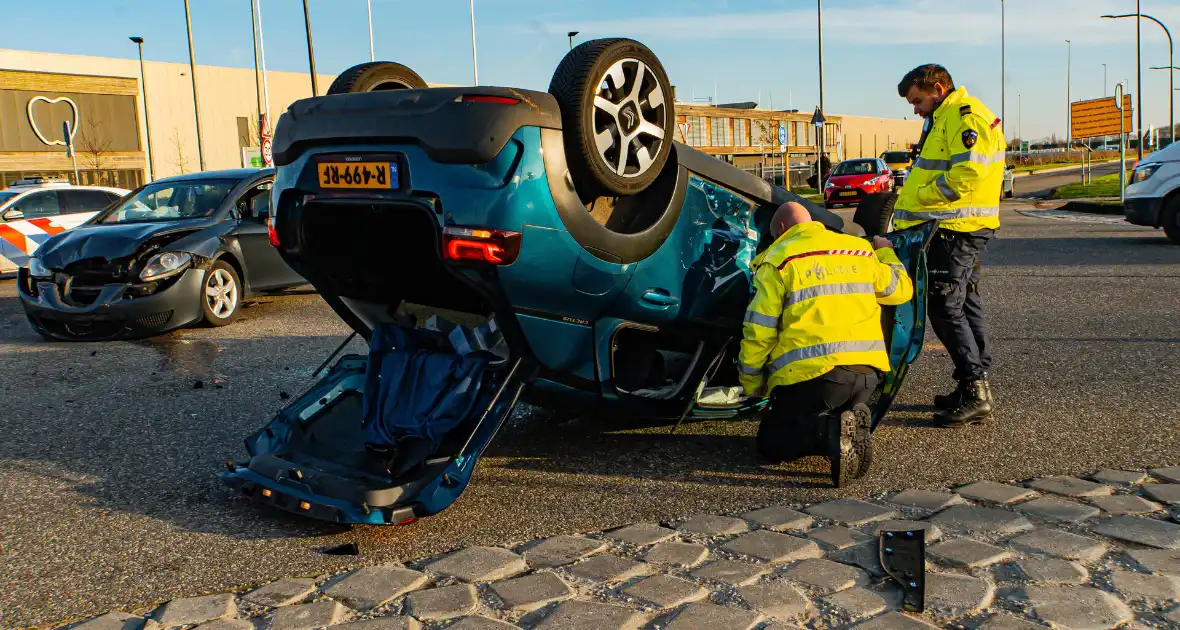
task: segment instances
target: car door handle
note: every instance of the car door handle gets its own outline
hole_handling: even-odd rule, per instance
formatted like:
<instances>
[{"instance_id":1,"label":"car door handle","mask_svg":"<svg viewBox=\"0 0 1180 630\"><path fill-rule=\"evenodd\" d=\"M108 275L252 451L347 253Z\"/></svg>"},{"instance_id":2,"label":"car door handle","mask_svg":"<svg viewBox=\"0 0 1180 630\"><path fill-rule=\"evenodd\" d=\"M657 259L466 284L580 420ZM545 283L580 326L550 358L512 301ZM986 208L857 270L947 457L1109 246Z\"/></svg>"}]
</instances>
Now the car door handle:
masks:
<instances>
[{"instance_id":1,"label":"car door handle","mask_svg":"<svg viewBox=\"0 0 1180 630\"><path fill-rule=\"evenodd\" d=\"M663 291L658 289L648 289L643 293L642 298L645 301L652 304L662 306L671 306L676 305L680 302L678 298L670 295Z\"/></svg>"}]
</instances>

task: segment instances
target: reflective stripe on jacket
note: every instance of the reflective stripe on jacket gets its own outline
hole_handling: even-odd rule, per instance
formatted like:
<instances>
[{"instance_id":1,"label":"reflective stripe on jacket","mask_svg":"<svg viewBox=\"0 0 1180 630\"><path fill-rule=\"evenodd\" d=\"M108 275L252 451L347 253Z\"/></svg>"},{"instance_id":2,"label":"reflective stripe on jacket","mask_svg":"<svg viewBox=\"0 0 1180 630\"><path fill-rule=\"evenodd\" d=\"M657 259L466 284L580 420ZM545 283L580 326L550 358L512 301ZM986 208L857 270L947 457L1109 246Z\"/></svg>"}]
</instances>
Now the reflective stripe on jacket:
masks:
<instances>
[{"instance_id":1,"label":"reflective stripe on jacket","mask_svg":"<svg viewBox=\"0 0 1180 630\"><path fill-rule=\"evenodd\" d=\"M960 87L948 95L933 114L932 127L922 147L920 155L911 168L895 205L894 224L899 230L928 220L938 220L940 228L966 232L999 227L999 205L1005 167L1005 141L1000 120L979 100L967 94L966 88Z\"/></svg>"},{"instance_id":2,"label":"reflective stripe on jacket","mask_svg":"<svg viewBox=\"0 0 1180 630\"><path fill-rule=\"evenodd\" d=\"M746 313L739 359L740 382L747 394L754 394L766 383L771 388L813 379L840 365L865 365L889 372L890 364L882 329L880 304L893 305L903 304L913 296L912 281L894 252L887 248L874 251L865 239L828 231L823 224L813 221L795 225L753 261L755 296Z\"/></svg>"}]
</instances>

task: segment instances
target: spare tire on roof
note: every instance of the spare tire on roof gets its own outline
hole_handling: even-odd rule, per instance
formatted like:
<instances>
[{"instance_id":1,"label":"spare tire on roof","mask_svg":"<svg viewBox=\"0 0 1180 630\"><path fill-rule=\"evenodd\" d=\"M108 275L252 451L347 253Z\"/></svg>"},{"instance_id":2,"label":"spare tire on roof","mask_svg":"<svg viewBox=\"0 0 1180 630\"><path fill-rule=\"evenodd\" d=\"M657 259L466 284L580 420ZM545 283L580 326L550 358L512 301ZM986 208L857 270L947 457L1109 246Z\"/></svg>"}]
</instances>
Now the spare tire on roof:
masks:
<instances>
[{"instance_id":1,"label":"spare tire on roof","mask_svg":"<svg viewBox=\"0 0 1180 630\"><path fill-rule=\"evenodd\" d=\"M425 81L415 72L402 64L386 61L378 61L359 64L345 70L333 81L326 94L331 95L349 93L404 89L418 89L428 87Z\"/></svg>"},{"instance_id":2,"label":"spare tire on roof","mask_svg":"<svg viewBox=\"0 0 1180 630\"><path fill-rule=\"evenodd\" d=\"M613 38L586 41L567 53L553 75L549 90L558 102L562 116L564 143L568 168L579 198L588 203L599 196L627 196L640 192L653 183L660 173L671 151L676 121L671 86L661 62L645 45L631 39Z\"/></svg>"}]
</instances>

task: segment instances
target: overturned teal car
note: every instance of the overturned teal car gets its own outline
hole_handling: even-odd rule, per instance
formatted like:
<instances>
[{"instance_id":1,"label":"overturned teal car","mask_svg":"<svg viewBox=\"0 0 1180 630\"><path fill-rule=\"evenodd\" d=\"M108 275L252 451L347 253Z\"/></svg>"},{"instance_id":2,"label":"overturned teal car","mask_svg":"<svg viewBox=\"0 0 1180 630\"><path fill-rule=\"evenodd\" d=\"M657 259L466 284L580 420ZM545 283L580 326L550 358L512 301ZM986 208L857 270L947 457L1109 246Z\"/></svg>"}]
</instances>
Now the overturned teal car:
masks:
<instances>
[{"instance_id":1,"label":"overturned teal car","mask_svg":"<svg viewBox=\"0 0 1180 630\"><path fill-rule=\"evenodd\" d=\"M766 400L733 396L742 320L751 296L750 261L773 242L766 227L777 205L800 197L673 140L676 119L670 82L654 53L631 39L589 40L569 52L554 75L548 92L498 87L430 88L408 68L388 62L365 63L341 74L326 96L297 101L280 119L275 136L276 179L271 197L271 240L287 263L315 286L341 319L370 342L370 354L342 356L313 389L246 440L247 458L229 462L222 480L258 502L295 513L342 523L397 524L439 512L455 501L470 481L477 462L519 400L571 412L599 411L678 422L756 414ZM919 297L882 315L893 366L875 399L874 421L886 414L923 342L925 252L934 228L929 224L887 234L914 279ZM864 236L866 229L810 202L801 201L830 229ZM877 203L857 219L864 226L887 226L890 204Z\"/></svg>"}]
</instances>

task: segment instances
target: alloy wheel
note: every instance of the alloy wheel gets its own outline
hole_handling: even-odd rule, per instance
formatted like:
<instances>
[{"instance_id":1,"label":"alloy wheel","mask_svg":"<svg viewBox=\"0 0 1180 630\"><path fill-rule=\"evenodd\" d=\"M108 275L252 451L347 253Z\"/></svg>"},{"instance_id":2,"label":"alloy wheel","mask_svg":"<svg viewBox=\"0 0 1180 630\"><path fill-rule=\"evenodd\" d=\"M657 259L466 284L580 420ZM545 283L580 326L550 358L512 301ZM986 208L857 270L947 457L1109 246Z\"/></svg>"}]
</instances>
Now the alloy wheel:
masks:
<instances>
[{"instance_id":1,"label":"alloy wheel","mask_svg":"<svg viewBox=\"0 0 1180 630\"><path fill-rule=\"evenodd\" d=\"M239 292L236 282L231 274L224 269L217 269L209 276L205 286L205 299L210 312L217 317L223 319L228 317L236 310L239 298Z\"/></svg>"},{"instance_id":2,"label":"alloy wheel","mask_svg":"<svg viewBox=\"0 0 1180 630\"><path fill-rule=\"evenodd\" d=\"M594 99L593 121L597 150L606 165L618 175L627 178L640 176L649 170L665 139L664 125L669 112L663 97L663 89L655 73L650 71L644 62L631 58L624 58L614 63L600 79L598 91Z\"/></svg>"}]
</instances>

